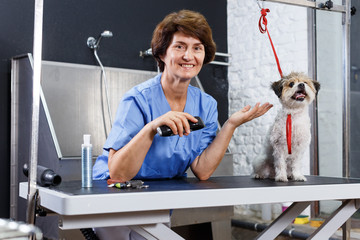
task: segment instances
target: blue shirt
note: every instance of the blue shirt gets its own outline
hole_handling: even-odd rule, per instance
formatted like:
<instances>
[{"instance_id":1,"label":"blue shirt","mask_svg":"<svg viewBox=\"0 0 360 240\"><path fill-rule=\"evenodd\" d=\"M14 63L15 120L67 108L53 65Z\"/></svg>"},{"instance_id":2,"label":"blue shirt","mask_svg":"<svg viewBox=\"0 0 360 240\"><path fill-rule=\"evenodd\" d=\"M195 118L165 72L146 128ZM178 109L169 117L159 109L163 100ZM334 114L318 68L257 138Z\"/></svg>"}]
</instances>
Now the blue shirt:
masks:
<instances>
[{"instance_id":1,"label":"blue shirt","mask_svg":"<svg viewBox=\"0 0 360 240\"><path fill-rule=\"evenodd\" d=\"M157 133L139 171L133 179L144 179L167 178L182 177L186 176L186 171L196 157L200 155L205 148L212 142L216 135L217 125L217 104L216 100L196 87L189 85L187 92L187 98L184 111L194 116L200 116L206 126L205 128L192 132L187 136L180 137L176 135L168 137L160 137ZM124 146L148 123L171 110L170 106L167 101L160 82L161 74L134 87L125 94L118 107L116 117L111 130L103 148L103 154L98 157L93 168L93 179L105 179L109 178L108 159L109 149L119 150Z\"/></svg>"}]
</instances>

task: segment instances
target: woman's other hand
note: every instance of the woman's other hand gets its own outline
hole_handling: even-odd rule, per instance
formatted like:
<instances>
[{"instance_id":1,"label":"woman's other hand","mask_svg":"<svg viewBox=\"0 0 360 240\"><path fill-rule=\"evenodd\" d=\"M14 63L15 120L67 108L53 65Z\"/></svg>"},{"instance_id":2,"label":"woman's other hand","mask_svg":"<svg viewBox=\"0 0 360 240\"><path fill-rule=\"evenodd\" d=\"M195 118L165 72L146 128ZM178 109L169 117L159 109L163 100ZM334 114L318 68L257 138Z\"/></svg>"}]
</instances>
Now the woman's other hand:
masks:
<instances>
[{"instance_id":1,"label":"woman's other hand","mask_svg":"<svg viewBox=\"0 0 360 240\"><path fill-rule=\"evenodd\" d=\"M198 120L194 117L188 113L175 111L170 111L165 114L157 118L151 122L151 127L153 130L155 134L156 132L157 127L165 125L169 127L176 136L178 134L181 138L184 134L186 136L190 134L190 126L188 121L190 121L196 123Z\"/></svg>"}]
</instances>

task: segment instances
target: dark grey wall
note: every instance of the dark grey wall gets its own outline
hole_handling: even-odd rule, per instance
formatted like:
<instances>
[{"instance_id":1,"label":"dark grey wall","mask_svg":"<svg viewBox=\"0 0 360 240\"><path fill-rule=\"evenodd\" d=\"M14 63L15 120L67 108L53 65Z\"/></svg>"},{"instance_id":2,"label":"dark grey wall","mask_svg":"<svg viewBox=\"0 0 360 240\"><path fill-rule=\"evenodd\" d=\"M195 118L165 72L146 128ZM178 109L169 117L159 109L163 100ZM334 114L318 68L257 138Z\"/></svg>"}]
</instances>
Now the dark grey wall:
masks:
<instances>
[{"instance_id":1,"label":"dark grey wall","mask_svg":"<svg viewBox=\"0 0 360 240\"><path fill-rule=\"evenodd\" d=\"M170 12L182 9L189 9L198 11L204 14L213 30L214 39L220 52L227 52L227 0L174 0L170 1L164 0L101 0L64 0L60 1L54 0L45 0L44 7L43 60L97 65L92 52L86 45L86 41L89 36L97 37L103 30L111 30L115 37L108 39L103 39L99 53L100 58L105 66L147 70L156 70L155 61L151 58L139 58L139 51L149 48L152 32L157 23L162 20L164 16ZM10 146L10 100L11 96L10 85L10 58L20 54L32 52L33 36L34 1L14 0L1 0L0 5L0 61L0 150L2 157L0 164L0 184L1 189L0 208L0 218L9 218ZM212 95L218 101L219 119L222 124L227 119L228 107L227 93L228 88L226 67L212 65L208 65L203 68L199 76L206 91Z\"/></svg>"},{"instance_id":2,"label":"dark grey wall","mask_svg":"<svg viewBox=\"0 0 360 240\"><path fill-rule=\"evenodd\" d=\"M10 172L9 174L10 166L10 62L9 60L11 56L17 55L26 52L31 52L33 28L31 24L33 21L33 5L32 1L10 0L0 1L0 28L2 33L0 36L0 116L0 152L2 156L0 163L0 217L5 218L9 217L9 206Z\"/></svg>"}]
</instances>

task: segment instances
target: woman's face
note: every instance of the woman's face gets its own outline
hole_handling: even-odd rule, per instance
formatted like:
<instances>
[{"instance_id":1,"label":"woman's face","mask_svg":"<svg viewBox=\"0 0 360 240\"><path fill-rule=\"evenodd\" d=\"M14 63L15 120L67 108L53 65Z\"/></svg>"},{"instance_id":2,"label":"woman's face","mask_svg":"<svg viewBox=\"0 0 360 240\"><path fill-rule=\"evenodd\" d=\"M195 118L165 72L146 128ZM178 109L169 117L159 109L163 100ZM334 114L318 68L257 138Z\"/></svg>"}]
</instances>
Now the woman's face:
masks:
<instances>
[{"instance_id":1,"label":"woman's face","mask_svg":"<svg viewBox=\"0 0 360 240\"><path fill-rule=\"evenodd\" d=\"M162 60L165 64L164 70L164 74L169 77L186 80L190 79L196 76L200 71L202 67L205 55L205 48L199 39L192 37L181 32L176 32L173 36L172 40L166 52L165 56L162 56Z\"/></svg>"}]
</instances>

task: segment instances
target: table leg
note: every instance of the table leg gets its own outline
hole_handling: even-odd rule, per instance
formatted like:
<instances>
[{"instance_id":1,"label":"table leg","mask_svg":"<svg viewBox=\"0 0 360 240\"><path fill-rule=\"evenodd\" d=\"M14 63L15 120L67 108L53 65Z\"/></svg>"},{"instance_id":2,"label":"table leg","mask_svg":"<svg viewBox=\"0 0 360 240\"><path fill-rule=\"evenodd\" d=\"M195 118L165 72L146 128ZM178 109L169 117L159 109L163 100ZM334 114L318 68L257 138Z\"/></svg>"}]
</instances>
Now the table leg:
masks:
<instances>
[{"instance_id":1,"label":"table leg","mask_svg":"<svg viewBox=\"0 0 360 240\"><path fill-rule=\"evenodd\" d=\"M299 214L307 207L312 203L310 202L296 202L298 203L294 203L289 207L276 219L259 235L258 235L256 239L261 240L275 239Z\"/></svg>"},{"instance_id":2,"label":"table leg","mask_svg":"<svg viewBox=\"0 0 360 240\"><path fill-rule=\"evenodd\" d=\"M138 233L146 239L155 240L159 239L160 240L170 240L168 239L177 240L183 240L185 239L173 231L169 227L164 224L160 223L156 223L158 224L150 224L134 226L129 226L130 228Z\"/></svg>"},{"instance_id":3,"label":"table leg","mask_svg":"<svg viewBox=\"0 0 360 240\"><path fill-rule=\"evenodd\" d=\"M316 240L319 239L319 240L326 239L330 238L336 230L352 216L358 209L358 205L357 201L359 201L360 200L356 200L352 199L354 200L348 200L346 201L329 217L326 220L308 239Z\"/></svg>"}]
</instances>

